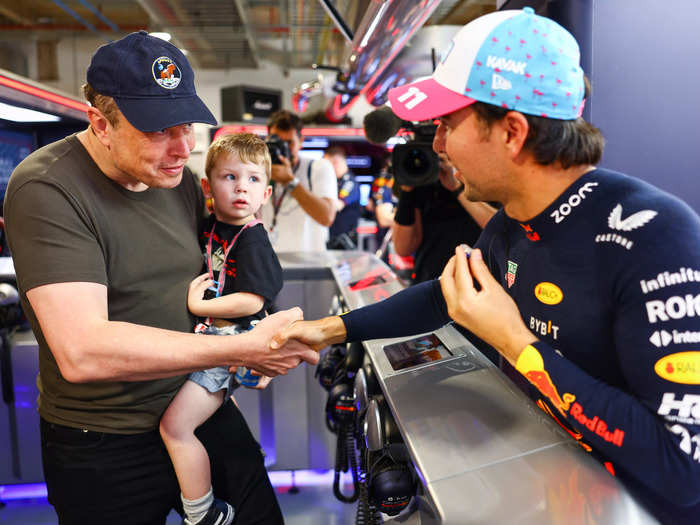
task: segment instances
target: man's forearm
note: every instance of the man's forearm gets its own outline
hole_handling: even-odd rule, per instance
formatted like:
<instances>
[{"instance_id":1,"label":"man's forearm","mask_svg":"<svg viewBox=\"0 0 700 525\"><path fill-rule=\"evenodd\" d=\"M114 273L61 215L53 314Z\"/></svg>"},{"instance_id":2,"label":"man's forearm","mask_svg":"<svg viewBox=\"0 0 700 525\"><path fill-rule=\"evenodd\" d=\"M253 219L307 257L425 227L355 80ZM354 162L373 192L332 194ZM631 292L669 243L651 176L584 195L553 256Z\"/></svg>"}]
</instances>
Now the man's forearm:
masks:
<instances>
[{"instance_id":1,"label":"man's forearm","mask_svg":"<svg viewBox=\"0 0 700 525\"><path fill-rule=\"evenodd\" d=\"M392 238L397 254L403 257L410 255L415 252L422 242L422 228L420 223L417 219L413 225L402 225L394 222L392 226Z\"/></svg>"},{"instance_id":2,"label":"man's forearm","mask_svg":"<svg viewBox=\"0 0 700 525\"><path fill-rule=\"evenodd\" d=\"M97 381L137 381L163 378L218 366L236 366L245 364L250 350L255 346L259 346L249 333L227 337L212 336L184 333L123 322L103 320L72 328L73 333L69 338L64 334L45 334L62 374L66 380L79 383Z\"/></svg>"},{"instance_id":3,"label":"man's forearm","mask_svg":"<svg viewBox=\"0 0 700 525\"><path fill-rule=\"evenodd\" d=\"M322 225L328 227L333 223L336 213L333 201L330 199L316 196L304 187L299 185L289 194L295 198L304 211L317 222Z\"/></svg>"}]
</instances>

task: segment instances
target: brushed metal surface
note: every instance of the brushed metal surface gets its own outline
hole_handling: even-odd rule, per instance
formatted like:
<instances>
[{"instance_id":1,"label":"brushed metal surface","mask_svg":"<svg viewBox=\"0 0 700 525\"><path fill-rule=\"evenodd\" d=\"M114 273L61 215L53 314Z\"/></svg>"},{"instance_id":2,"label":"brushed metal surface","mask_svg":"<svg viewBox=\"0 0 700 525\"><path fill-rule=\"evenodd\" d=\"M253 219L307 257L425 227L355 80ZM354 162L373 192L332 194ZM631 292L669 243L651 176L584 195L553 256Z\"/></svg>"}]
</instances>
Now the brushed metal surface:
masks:
<instances>
[{"instance_id":1,"label":"brushed metal surface","mask_svg":"<svg viewBox=\"0 0 700 525\"><path fill-rule=\"evenodd\" d=\"M629 495L624 488L591 457L581 452L575 443L563 443L506 461L499 462L449 478L445 478L428 485L427 491L437 496L438 518L423 519L422 524L439 523L446 525L459 525L509 523L540 525L605 524L643 525L659 523Z\"/></svg>"}]
</instances>

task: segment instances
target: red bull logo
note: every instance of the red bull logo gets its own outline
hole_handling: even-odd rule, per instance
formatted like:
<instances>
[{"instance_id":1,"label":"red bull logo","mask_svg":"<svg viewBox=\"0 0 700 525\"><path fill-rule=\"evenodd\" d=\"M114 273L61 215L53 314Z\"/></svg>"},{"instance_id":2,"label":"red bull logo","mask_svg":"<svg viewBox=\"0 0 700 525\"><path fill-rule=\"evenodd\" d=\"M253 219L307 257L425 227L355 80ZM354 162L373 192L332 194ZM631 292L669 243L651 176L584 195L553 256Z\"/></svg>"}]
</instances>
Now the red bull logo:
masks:
<instances>
[{"instance_id":1,"label":"red bull logo","mask_svg":"<svg viewBox=\"0 0 700 525\"><path fill-rule=\"evenodd\" d=\"M569 413L578 422L605 440L621 448L622 446L625 434L625 432L619 429L616 429L612 432L608 430L608 424L597 416L590 417L585 415L583 412L583 408L578 402L574 402Z\"/></svg>"},{"instance_id":2,"label":"red bull logo","mask_svg":"<svg viewBox=\"0 0 700 525\"><path fill-rule=\"evenodd\" d=\"M587 452L591 452L592 448L586 443L582 441L583 435L578 431L572 428L565 424L553 413L551 409L541 398L536 401L536 405L548 415L565 431Z\"/></svg>"},{"instance_id":3,"label":"red bull logo","mask_svg":"<svg viewBox=\"0 0 700 525\"><path fill-rule=\"evenodd\" d=\"M549 399L552 403L564 416L570 407L570 402L566 402L559 394L548 373L544 370L532 370L524 374L527 379L545 396ZM563 395L566 399L567 394Z\"/></svg>"},{"instance_id":4,"label":"red bull logo","mask_svg":"<svg viewBox=\"0 0 700 525\"><path fill-rule=\"evenodd\" d=\"M571 403L576 398L572 394L566 393L561 397L550 376L544 367L544 363L540 353L533 346L528 345L521 354L516 364L516 369L528 379L565 417Z\"/></svg>"},{"instance_id":5,"label":"red bull logo","mask_svg":"<svg viewBox=\"0 0 700 525\"><path fill-rule=\"evenodd\" d=\"M533 230L533 228L528 224L524 224L520 223L520 226L525 230L526 236L528 239L534 242L541 240L541 238L537 232Z\"/></svg>"}]
</instances>

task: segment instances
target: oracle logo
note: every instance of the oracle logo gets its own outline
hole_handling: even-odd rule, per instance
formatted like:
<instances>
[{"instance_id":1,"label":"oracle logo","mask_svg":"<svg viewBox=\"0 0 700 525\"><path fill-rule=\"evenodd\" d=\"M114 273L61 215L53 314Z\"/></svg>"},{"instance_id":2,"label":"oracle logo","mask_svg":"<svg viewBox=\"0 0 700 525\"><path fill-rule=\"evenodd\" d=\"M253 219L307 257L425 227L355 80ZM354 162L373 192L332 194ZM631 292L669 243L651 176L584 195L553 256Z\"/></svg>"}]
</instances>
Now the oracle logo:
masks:
<instances>
[{"instance_id":1,"label":"oracle logo","mask_svg":"<svg viewBox=\"0 0 700 525\"><path fill-rule=\"evenodd\" d=\"M562 301L564 296L562 290L556 285L550 282L541 282L535 286L534 293L537 299L541 302L548 305L554 305L558 304Z\"/></svg>"}]
</instances>

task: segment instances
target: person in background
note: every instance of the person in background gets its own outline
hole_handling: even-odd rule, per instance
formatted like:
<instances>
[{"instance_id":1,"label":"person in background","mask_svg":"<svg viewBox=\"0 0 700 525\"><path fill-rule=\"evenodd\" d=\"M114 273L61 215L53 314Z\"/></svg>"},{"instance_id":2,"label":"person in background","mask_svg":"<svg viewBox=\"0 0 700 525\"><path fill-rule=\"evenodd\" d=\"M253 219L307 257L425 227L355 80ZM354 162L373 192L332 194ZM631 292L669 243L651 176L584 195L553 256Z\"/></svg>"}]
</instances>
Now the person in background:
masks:
<instances>
[{"instance_id":1,"label":"person in background","mask_svg":"<svg viewBox=\"0 0 700 525\"><path fill-rule=\"evenodd\" d=\"M369 199L365 209L376 221L378 230L375 236L376 243L383 258L389 252L381 247L386 245L385 238L391 227L393 221L397 199L393 191L394 181L389 163L390 156L381 160L381 169L379 174L375 177L371 187Z\"/></svg>"},{"instance_id":2,"label":"person in background","mask_svg":"<svg viewBox=\"0 0 700 525\"><path fill-rule=\"evenodd\" d=\"M404 258L414 254L414 274L413 281L417 283L436 278L452 255L456 246L464 243L470 246L475 244L484 226L496 212L495 208L484 202L472 202L466 198L465 185L457 177L454 168L445 154L441 152L439 180L432 184L416 187L401 185L399 193L399 199L392 227L392 237L396 253Z\"/></svg>"},{"instance_id":3,"label":"person in background","mask_svg":"<svg viewBox=\"0 0 700 525\"><path fill-rule=\"evenodd\" d=\"M441 119L433 145L435 151L446 154L464 180L470 201L499 201L503 206L486 226L470 257L460 246L438 279L413 286L375 305L319 321L295 323L278 337L278 344L293 337L317 347L330 343L402 336L434 330L452 319L488 344L525 380L534 403L561 425L664 524L697 524L700 513L700 356L696 343L700 327L700 217L684 201L638 179L596 166L602 155L604 141L600 131L580 117L588 91L575 38L560 25L527 9L498 11L475 19L459 31L431 77L389 91L393 111L404 120ZM591 494L591 520L602 506Z\"/></svg>"},{"instance_id":4,"label":"person in background","mask_svg":"<svg viewBox=\"0 0 700 525\"><path fill-rule=\"evenodd\" d=\"M360 184L356 182L354 174L348 168L345 150L339 146L331 146L325 151L324 156L332 165L337 178L338 192L336 203L336 214L335 219L329 230L329 249L337 244L339 248L345 244L338 238L344 234L356 247L357 243L357 226L362 213Z\"/></svg>"},{"instance_id":5,"label":"person in background","mask_svg":"<svg viewBox=\"0 0 700 525\"><path fill-rule=\"evenodd\" d=\"M17 166L10 179L4 205L4 216L23 308L39 344L38 408L40 416L43 469L50 503L54 506L60 523L92 525L163 525L171 508L182 510L177 479L157 427L161 416L191 372L219 366L248 366L270 377L286 373L303 359L315 365L319 356L305 345L288 345L280 350L270 350L269 342L274 333L302 315L298 308L265 318L250 332L229 337L193 334L194 318L187 309L187 285L201 272L202 256L197 238L204 218L204 200L196 178L184 167L194 146L193 122L217 123L195 91L193 70L179 48L141 31L101 46L92 57L87 73L88 129L34 151ZM282 524L282 515L264 466L262 453L237 407L228 399L196 432L209 453L215 497L233 503L239 523Z\"/></svg>"},{"instance_id":6,"label":"person in background","mask_svg":"<svg viewBox=\"0 0 700 525\"><path fill-rule=\"evenodd\" d=\"M206 177L202 182L206 196L213 199L214 214L204 224L200 241L205 257L207 272L193 280L188 289L188 305L190 312L205 320L196 327L195 332L216 335L234 335L246 332L266 316L266 311L282 287L282 268L267 238L266 230L254 216L270 195L272 189L268 184L271 165L267 144L254 135L245 133L222 136L209 147L205 165ZM185 515L185 525L229 525L234 517L234 508L227 502L214 499L207 451L195 435L195 430L214 413L233 392L235 381L227 366L192 372L161 418L160 432L174 466L180 487ZM263 378L260 386L264 386L269 379Z\"/></svg>"},{"instance_id":7,"label":"person in background","mask_svg":"<svg viewBox=\"0 0 700 525\"><path fill-rule=\"evenodd\" d=\"M273 158L272 174L273 190L271 198L262 208L262 219L269 233L271 242L276 252L303 251L325 251L329 235L328 230L336 217L337 181L332 165L325 159L314 160L300 156L303 123L299 116L287 110L281 110L271 115L268 124L268 137L275 135L287 143L290 157Z\"/></svg>"}]
</instances>

